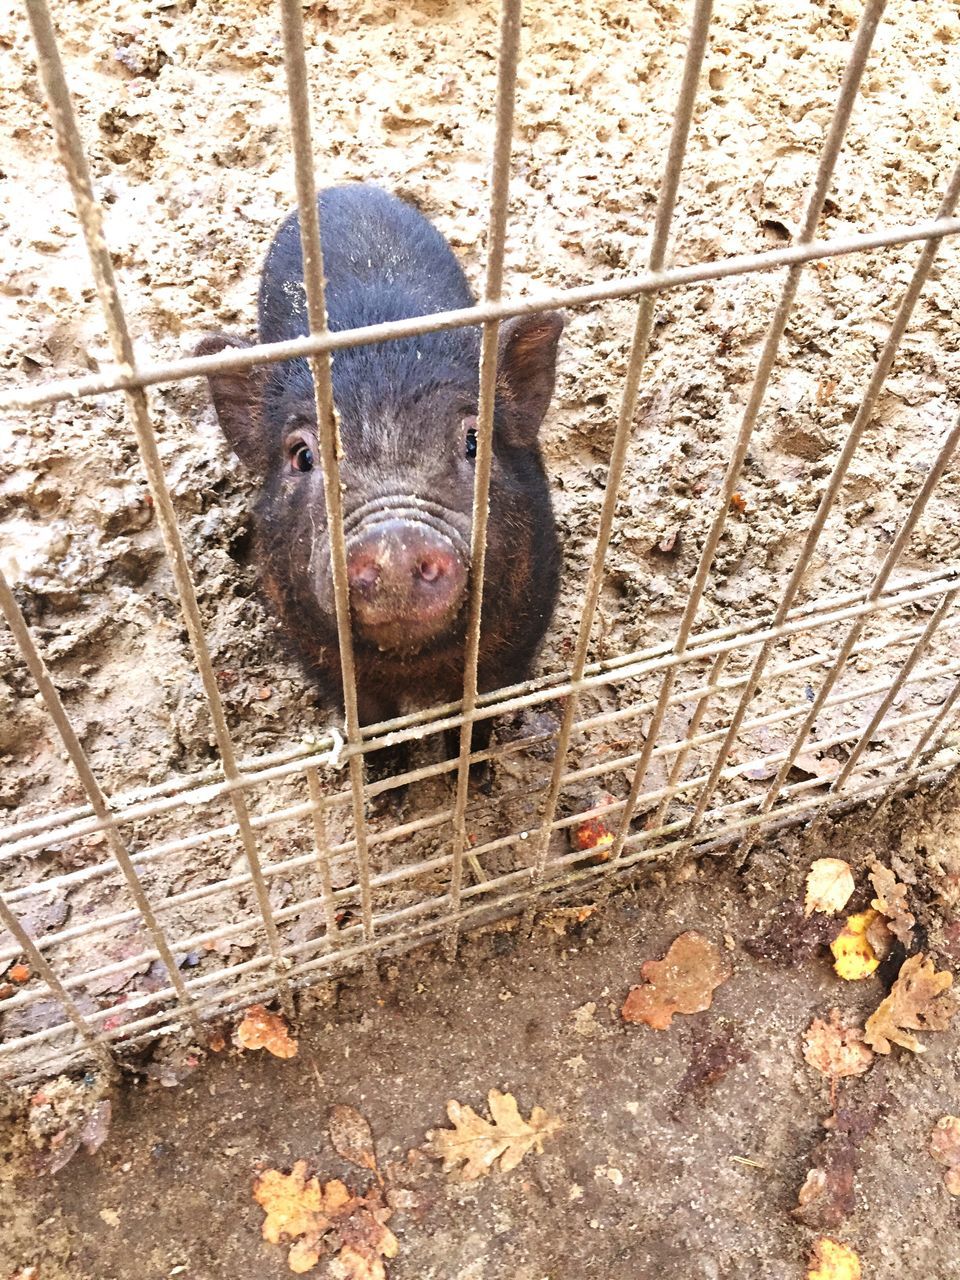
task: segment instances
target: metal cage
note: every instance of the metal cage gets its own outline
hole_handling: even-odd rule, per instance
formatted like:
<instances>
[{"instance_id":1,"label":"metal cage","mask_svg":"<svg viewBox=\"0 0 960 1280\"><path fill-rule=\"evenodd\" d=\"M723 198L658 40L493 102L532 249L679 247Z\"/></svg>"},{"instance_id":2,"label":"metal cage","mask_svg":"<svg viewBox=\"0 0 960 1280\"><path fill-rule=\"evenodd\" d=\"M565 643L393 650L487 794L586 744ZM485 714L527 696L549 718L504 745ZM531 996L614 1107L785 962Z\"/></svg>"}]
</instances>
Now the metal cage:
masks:
<instances>
[{"instance_id":1,"label":"metal cage","mask_svg":"<svg viewBox=\"0 0 960 1280\"><path fill-rule=\"evenodd\" d=\"M0 1072L19 1080L96 1060L108 1067L122 1050L184 1027L202 1037L204 1021L258 999L278 997L290 1013L294 988L432 938L453 954L461 929L565 895L592 892L646 863L731 845L741 859L765 832L814 819L867 796L886 804L897 788L940 775L959 758L950 725L960 692L960 662L936 648L960 588L960 559L923 574L897 574L901 557L960 440L960 415L947 432L878 569L856 592L803 601L804 578L944 238L959 233L960 166L951 174L934 218L828 240L815 237L885 0L866 0L795 242L784 248L677 267L666 264L671 226L711 21L712 0L696 0L645 271L542 295L504 295L504 254L522 0L503 0L484 292L475 308L333 333L326 326L301 0L279 0L311 336L152 366L138 362L118 290L46 0L25 0L43 89L86 243L116 363L107 373L12 391L0 403L11 412L122 391L141 455L219 750L220 767L111 797L100 787L7 581L0 575L0 607L81 781L88 803L0 829L0 873L55 842L102 833L105 855L99 862L0 893L0 961L25 956L34 980L0 1000L0 1017L45 998L60 1002L62 1021L0 1042ZM157 449L146 388L159 383L308 356L316 393L344 683L345 730L249 759L239 759L227 724L171 496ZM336 349L466 325L483 325L467 657L462 701L363 728L358 720L330 359ZM570 669L489 694L477 693L477 660L491 459L498 324L504 318L609 299L636 299L635 326ZM666 291L749 273L776 271L784 275L678 630L669 643L591 663L590 645L658 297ZM710 630L697 625L700 608L803 270L825 259L918 241L923 245L780 599L765 617ZM472 843L468 818L478 803L468 791L472 723L558 700L563 710L532 821L504 836ZM114 910L34 939L21 919L26 903L43 894L120 875L128 895ZM404 824L371 831L364 806L384 790L447 773L456 776L451 805ZM364 782L363 756L371 750L459 726L460 756L378 782ZM169 860L203 847L241 847L245 869L173 895L152 892L152 876ZM67 972L56 962L60 946L133 921L146 931L141 953L107 965ZM603 726L648 718L634 750L582 768L571 767L570 744ZM160 965L152 991L90 1011L79 997L88 985L140 962ZM191 978L180 971L178 954L252 931L260 941L252 958ZM626 797L586 809L567 801L572 787L615 770L630 771ZM850 661L871 647L900 648L893 680L843 684ZM731 752L745 730L780 723L793 733L790 748L730 763ZM370 855L425 830L438 833L441 853L377 869ZM840 744L847 756L833 777L789 780L798 756ZM810 676L807 696L758 712L757 690L800 671ZM558 850L554 835L596 818L608 833L603 850ZM164 922L176 906L206 900L212 924L186 938ZM263 855L262 833L280 827L306 833L303 851L277 861ZM819 714L844 704L859 718L856 730L826 739L814 736ZM584 715L583 695L613 685L624 691L627 706ZM279 807L259 806L262 796L286 780L305 786L305 799ZM935 710L896 711L906 688L935 688ZM254 905L238 922L217 923L218 902L233 893ZM298 876L295 902L272 906L269 886L279 876ZM320 921L312 937L292 940L284 927L310 909ZM782 644L801 633L814 638L813 656L785 661ZM350 813L348 837L331 841L327 820L334 809ZM333 884L331 860L347 856L356 868L350 885ZM471 757L506 756L530 744L521 739ZM708 708L726 707L720 729L701 730ZM685 714L681 735L664 730L670 710ZM491 873L491 856L510 849L513 864ZM378 906L378 890L399 887L400 901ZM881 730L889 749L869 751ZM151 828L172 815L177 828Z\"/></svg>"}]
</instances>

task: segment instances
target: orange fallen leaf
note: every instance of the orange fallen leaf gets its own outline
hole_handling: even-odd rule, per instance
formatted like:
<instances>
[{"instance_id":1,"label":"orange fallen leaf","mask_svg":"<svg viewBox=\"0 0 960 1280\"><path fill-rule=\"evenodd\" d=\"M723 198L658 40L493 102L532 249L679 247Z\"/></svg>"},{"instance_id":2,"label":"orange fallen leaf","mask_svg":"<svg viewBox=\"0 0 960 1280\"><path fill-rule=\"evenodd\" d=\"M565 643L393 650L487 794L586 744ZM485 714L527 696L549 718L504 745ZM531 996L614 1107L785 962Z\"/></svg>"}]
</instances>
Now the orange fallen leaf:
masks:
<instances>
[{"instance_id":1,"label":"orange fallen leaf","mask_svg":"<svg viewBox=\"0 0 960 1280\"><path fill-rule=\"evenodd\" d=\"M839 1078L864 1074L869 1068L873 1060L873 1052L864 1042L864 1033L858 1026L844 1026L837 1008L832 1008L827 1022L815 1017L805 1034L803 1052L805 1059L809 1065L830 1079L832 1085Z\"/></svg>"},{"instance_id":2,"label":"orange fallen leaf","mask_svg":"<svg viewBox=\"0 0 960 1280\"><path fill-rule=\"evenodd\" d=\"M269 1053L281 1058L290 1058L297 1055L298 1049L297 1041L291 1038L286 1022L281 1015L270 1012L261 1003L250 1007L246 1012L234 1035L234 1044L243 1049L258 1049L265 1048Z\"/></svg>"},{"instance_id":3,"label":"orange fallen leaf","mask_svg":"<svg viewBox=\"0 0 960 1280\"><path fill-rule=\"evenodd\" d=\"M746 514L748 507L747 500L738 492L732 495L730 501L730 507L739 514Z\"/></svg>"},{"instance_id":4,"label":"orange fallen leaf","mask_svg":"<svg viewBox=\"0 0 960 1280\"><path fill-rule=\"evenodd\" d=\"M819 1237L814 1242L808 1268L806 1280L861 1280L862 1272L858 1256L851 1248L828 1237Z\"/></svg>"},{"instance_id":5,"label":"orange fallen leaf","mask_svg":"<svg viewBox=\"0 0 960 1280\"><path fill-rule=\"evenodd\" d=\"M834 968L838 975L846 980L861 980L874 972L880 963L867 935L879 915L873 908L848 917L845 927L830 945L835 961Z\"/></svg>"},{"instance_id":6,"label":"orange fallen leaf","mask_svg":"<svg viewBox=\"0 0 960 1280\"><path fill-rule=\"evenodd\" d=\"M16 963L9 968L8 975L12 982L22 984L28 981L31 976L31 971L28 965L21 963Z\"/></svg>"},{"instance_id":7,"label":"orange fallen leaf","mask_svg":"<svg viewBox=\"0 0 960 1280\"><path fill-rule=\"evenodd\" d=\"M950 972L937 972L933 961L918 953L905 961L889 994L865 1023L865 1041L878 1053L889 1054L893 1043L917 1053L925 1052L925 1047L909 1032L924 1030L945 1030L957 1009L957 999L949 990L954 980Z\"/></svg>"},{"instance_id":8,"label":"orange fallen leaf","mask_svg":"<svg viewBox=\"0 0 960 1280\"><path fill-rule=\"evenodd\" d=\"M711 1005L714 990L730 977L732 970L721 950L715 943L693 931L688 931L674 940L663 960L647 960L640 969L644 983L631 989L620 1013L625 1022L641 1022L657 1030L669 1028L675 1013L690 1014L708 1009Z\"/></svg>"},{"instance_id":9,"label":"orange fallen leaf","mask_svg":"<svg viewBox=\"0 0 960 1280\"><path fill-rule=\"evenodd\" d=\"M382 1259L395 1256L398 1248L396 1238L385 1225L393 1211L382 1204L377 1188L366 1196L355 1195L337 1178L321 1184L317 1177L306 1178L307 1162L302 1160L295 1163L289 1175L269 1168L254 1182L254 1198L266 1212L261 1234L270 1244L291 1241L287 1262L290 1270L299 1274L311 1270L322 1257L336 1254L327 1271L346 1280L385 1280L386 1274Z\"/></svg>"},{"instance_id":10,"label":"orange fallen leaf","mask_svg":"<svg viewBox=\"0 0 960 1280\"><path fill-rule=\"evenodd\" d=\"M350 1197L343 1183L334 1182L327 1184L331 1194L331 1205L326 1204L326 1189L322 1190L316 1176L306 1179L307 1161L296 1161L289 1175L270 1169L261 1174L254 1183L254 1197L267 1214L261 1228L264 1239L271 1243L279 1243L283 1235L292 1238L314 1231L322 1209L328 1208L335 1213L337 1205Z\"/></svg>"},{"instance_id":11,"label":"orange fallen leaf","mask_svg":"<svg viewBox=\"0 0 960 1280\"><path fill-rule=\"evenodd\" d=\"M916 919L907 906L907 886L897 881L892 871L875 861L869 876L877 895L870 905L889 920L888 928L907 948L911 945Z\"/></svg>"},{"instance_id":12,"label":"orange fallen leaf","mask_svg":"<svg viewBox=\"0 0 960 1280\"><path fill-rule=\"evenodd\" d=\"M424 1150L430 1155L443 1161L444 1172L463 1164L462 1177L469 1181L489 1173L499 1159L499 1172L508 1172L517 1166L531 1149L541 1153L543 1141L560 1127L560 1121L538 1106L532 1109L529 1121L523 1120L514 1095L493 1089L488 1093L489 1119L485 1119L468 1106L452 1101L448 1102L447 1113L454 1128L430 1131Z\"/></svg>"},{"instance_id":13,"label":"orange fallen leaf","mask_svg":"<svg viewBox=\"0 0 960 1280\"><path fill-rule=\"evenodd\" d=\"M936 1124L931 1134L929 1147L932 1158L947 1168L943 1176L945 1187L951 1195L960 1196L960 1118L953 1116L944 1116Z\"/></svg>"},{"instance_id":14,"label":"orange fallen leaf","mask_svg":"<svg viewBox=\"0 0 960 1280\"><path fill-rule=\"evenodd\" d=\"M833 915L844 908L855 888L853 873L848 863L840 859L832 858L822 858L812 862L806 881L805 915L809 916L815 911Z\"/></svg>"}]
</instances>

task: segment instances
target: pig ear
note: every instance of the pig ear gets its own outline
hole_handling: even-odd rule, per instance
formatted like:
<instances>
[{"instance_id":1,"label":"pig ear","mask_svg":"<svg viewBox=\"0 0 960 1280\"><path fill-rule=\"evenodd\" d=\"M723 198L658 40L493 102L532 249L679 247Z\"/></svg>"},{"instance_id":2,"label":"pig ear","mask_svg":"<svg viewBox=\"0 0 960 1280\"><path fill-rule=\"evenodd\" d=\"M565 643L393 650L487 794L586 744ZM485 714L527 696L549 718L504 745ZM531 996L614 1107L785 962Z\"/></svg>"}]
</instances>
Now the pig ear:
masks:
<instances>
[{"instance_id":1,"label":"pig ear","mask_svg":"<svg viewBox=\"0 0 960 1280\"><path fill-rule=\"evenodd\" d=\"M234 451L247 468L260 477L266 473L268 463L262 419L263 368L252 368L208 375L208 384L221 429ZM253 340L225 333L208 335L202 339L194 351L195 356L211 355L230 348L240 349L254 345Z\"/></svg>"},{"instance_id":2,"label":"pig ear","mask_svg":"<svg viewBox=\"0 0 960 1280\"><path fill-rule=\"evenodd\" d=\"M508 435L512 443L529 446L533 444L553 394L558 341L564 325L564 319L557 311L515 317L502 323L499 332L497 386L505 411Z\"/></svg>"}]
</instances>

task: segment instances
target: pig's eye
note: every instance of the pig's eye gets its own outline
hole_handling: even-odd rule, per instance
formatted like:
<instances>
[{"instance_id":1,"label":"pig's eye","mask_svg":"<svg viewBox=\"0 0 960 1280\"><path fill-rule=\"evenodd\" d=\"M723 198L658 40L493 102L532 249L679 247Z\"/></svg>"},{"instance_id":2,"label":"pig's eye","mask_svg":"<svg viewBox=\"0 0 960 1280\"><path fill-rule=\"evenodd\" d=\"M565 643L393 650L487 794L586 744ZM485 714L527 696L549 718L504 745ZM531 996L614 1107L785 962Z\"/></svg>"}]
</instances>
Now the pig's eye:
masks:
<instances>
[{"instance_id":1,"label":"pig's eye","mask_svg":"<svg viewBox=\"0 0 960 1280\"><path fill-rule=\"evenodd\" d=\"M310 472L314 466L314 454L312 449L306 441L301 439L292 443L290 447L290 455L291 465L294 470L303 473Z\"/></svg>"},{"instance_id":2,"label":"pig's eye","mask_svg":"<svg viewBox=\"0 0 960 1280\"><path fill-rule=\"evenodd\" d=\"M463 419L464 441L464 452L467 459L472 460L476 458L477 452L477 428L476 430L477 418L474 416L470 416Z\"/></svg>"}]
</instances>

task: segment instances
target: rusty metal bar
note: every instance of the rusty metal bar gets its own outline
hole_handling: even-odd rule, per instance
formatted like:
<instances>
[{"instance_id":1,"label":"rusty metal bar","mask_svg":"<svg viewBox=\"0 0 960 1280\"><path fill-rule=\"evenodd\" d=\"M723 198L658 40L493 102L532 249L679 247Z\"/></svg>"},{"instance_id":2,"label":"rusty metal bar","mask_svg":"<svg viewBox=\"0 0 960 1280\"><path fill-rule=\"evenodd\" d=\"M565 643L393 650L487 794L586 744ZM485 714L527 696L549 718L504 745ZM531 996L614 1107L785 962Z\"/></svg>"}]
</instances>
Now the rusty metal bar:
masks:
<instances>
[{"instance_id":1,"label":"rusty metal bar","mask_svg":"<svg viewBox=\"0 0 960 1280\"><path fill-rule=\"evenodd\" d=\"M60 156L74 199L115 360L125 375L136 377L133 344L115 280L110 252L104 236L102 212L94 197L91 179L64 74L47 0L24 0L37 53L37 61ZM140 387L126 392L127 407L136 437L194 655L204 689L225 776L232 781L240 775L202 625L200 613L169 489L165 478L144 390ZM237 790L231 796L251 874L281 998L287 1010L292 1013L292 999L286 981L279 940L260 866L259 857L243 795Z\"/></svg>"},{"instance_id":2,"label":"rusty metal bar","mask_svg":"<svg viewBox=\"0 0 960 1280\"><path fill-rule=\"evenodd\" d=\"M960 412L955 423L948 433L933 463L874 580L871 589L871 597L881 592L905 548L929 500L960 441ZM842 673L852 650L865 626L865 620L859 619L853 624L830 669L823 681L797 734L788 756L781 766L760 806L760 815L765 815L774 805L786 779L835 683ZM753 844L753 836L746 835L738 854L742 861L748 856Z\"/></svg>"},{"instance_id":3,"label":"rusty metal bar","mask_svg":"<svg viewBox=\"0 0 960 1280\"><path fill-rule=\"evenodd\" d=\"M97 818L104 824L108 847L125 880L138 912L156 947L158 956L166 968L171 983L196 1034L202 1037L202 1028L163 930L141 885L130 855L113 822L108 800L100 787L43 659L34 642L22 613L4 574L0 570L0 608L66 750Z\"/></svg>"},{"instance_id":4,"label":"rusty metal bar","mask_svg":"<svg viewBox=\"0 0 960 1280\"><path fill-rule=\"evenodd\" d=\"M551 310L586 306L605 301L629 298L749 274L771 271L831 258L960 234L960 217L899 225L872 232L843 236L663 270L613 278L599 283L543 293L430 315L296 339L138 367L134 370L115 369L109 373L55 381L27 390L0 393L0 410L19 410L194 377L204 377L346 348Z\"/></svg>"},{"instance_id":5,"label":"rusty metal bar","mask_svg":"<svg viewBox=\"0 0 960 1280\"><path fill-rule=\"evenodd\" d=\"M471 563L462 709L465 718L461 726L453 825L453 857L449 892L453 913L458 912L462 887L462 862L467 847L466 812L473 727L472 719L478 696L478 665L489 504L489 489L492 466L499 321L493 318L483 325L473 503L470 551ZM503 0L501 10L495 132L487 242L487 256L484 301L499 302L503 283L513 125L521 27L522 0ZM455 925L445 942L448 954L456 954L457 930ZM478 862L469 854L476 875L483 876Z\"/></svg>"},{"instance_id":6,"label":"rusty metal bar","mask_svg":"<svg viewBox=\"0 0 960 1280\"><path fill-rule=\"evenodd\" d=\"M830 512L838 496L855 452L873 420L875 407L917 303L931 271L940 243L929 240L925 245L901 300L880 354L875 364L856 416L822 494L818 507L773 618L773 626L778 625L785 619L797 596ZM757 653L738 705L731 719L726 737L717 754L712 771L698 799L691 820L691 828L699 823L709 804L725 761L739 733L741 722L755 693L775 643L769 640ZM936 216L947 216L953 212L960 197L960 164L953 173Z\"/></svg>"},{"instance_id":7,"label":"rusty metal bar","mask_svg":"<svg viewBox=\"0 0 960 1280\"><path fill-rule=\"evenodd\" d=\"M888 712L909 678L917 663L929 647L937 631L949 613L960 593L960 588L946 594L930 618L923 632L914 645L870 720L852 749L838 776L834 779L824 800L824 806L814 820L814 827L823 815L827 806L841 792L857 763L882 724Z\"/></svg>"},{"instance_id":8,"label":"rusty metal bar","mask_svg":"<svg viewBox=\"0 0 960 1280\"><path fill-rule=\"evenodd\" d=\"M769 326L733 452L727 468L717 509L701 556L675 642L675 650L680 656L686 649L728 515L729 509L779 350L803 271L802 263L789 269L774 315ZM856 100L867 58L887 0L867 0L844 75L798 236L799 243L812 242ZM627 801L611 851L611 862L621 856L652 752L662 724L675 673L672 669L665 676L659 700L647 733L645 757L637 765Z\"/></svg>"},{"instance_id":9,"label":"rusty metal bar","mask_svg":"<svg viewBox=\"0 0 960 1280\"><path fill-rule=\"evenodd\" d=\"M602 504L595 545L580 613L580 621L569 678L573 687L565 702L548 795L545 802L532 870L534 883L543 878L547 862L553 820L559 800L563 774L579 703L579 686L583 677L595 617L605 573L605 562L629 448L633 435L641 375L649 347L656 295L643 295L638 306L627 371ZM696 0L677 103L648 258L648 270L653 273L660 271L665 259L694 106L707 43L713 0Z\"/></svg>"},{"instance_id":10,"label":"rusty metal bar","mask_svg":"<svg viewBox=\"0 0 960 1280\"><path fill-rule=\"evenodd\" d=\"M337 630L341 666L347 743L353 750L348 759L364 934L367 942L373 939L372 902L364 798L363 765L350 606L339 460L342 455L337 412L334 403L330 352L325 350L312 355L309 362L314 388L331 558ZM281 0L284 55L289 103L310 335L323 337L327 332L322 251L313 158L308 85L301 0Z\"/></svg>"}]
</instances>

